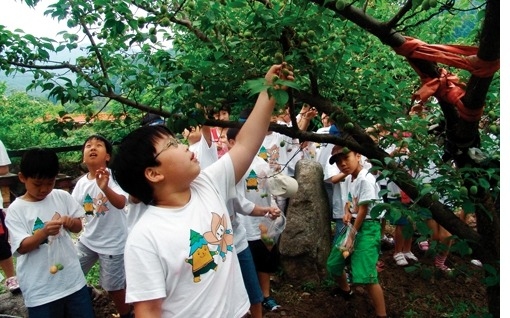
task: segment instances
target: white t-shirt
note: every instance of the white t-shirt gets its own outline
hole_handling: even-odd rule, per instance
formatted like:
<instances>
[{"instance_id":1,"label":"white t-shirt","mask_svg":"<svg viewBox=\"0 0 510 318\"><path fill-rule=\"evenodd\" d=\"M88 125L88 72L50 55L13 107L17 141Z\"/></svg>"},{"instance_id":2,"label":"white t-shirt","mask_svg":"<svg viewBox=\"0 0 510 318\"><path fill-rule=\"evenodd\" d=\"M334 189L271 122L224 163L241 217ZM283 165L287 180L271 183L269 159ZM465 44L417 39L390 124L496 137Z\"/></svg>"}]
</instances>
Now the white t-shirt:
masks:
<instances>
[{"instance_id":1,"label":"white t-shirt","mask_svg":"<svg viewBox=\"0 0 510 318\"><path fill-rule=\"evenodd\" d=\"M350 202L350 209L353 218L357 218L358 203L368 203L368 211L365 219L371 219L370 212L376 201L380 201L378 194L380 190L375 178L372 174L365 169L362 169L357 175L356 179L352 180L352 175L348 175L345 180L346 186L346 190L344 196L344 203Z\"/></svg>"},{"instance_id":2,"label":"white t-shirt","mask_svg":"<svg viewBox=\"0 0 510 318\"><path fill-rule=\"evenodd\" d=\"M11 163L11 162L6 149L2 141L0 141L0 166L4 166L12 164ZM3 198L1 194L0 195L0 210L3 209Z\"/></svg>"},{"instance_id":3,"label":"white t-shirt","mask_svg":"<svg viewBox=\"0 0 510 318\"><path fill-rule=\"evenodd\" d=\"M327 165L329 165L329 159L331 155L331 152L334 146L334 144L328 143L322 143L317 147L316 154L316 161L320 163L323 169L325 176L324 174L324 178L325 182L328 178L326 174ZM319 128L316 132L318 134L329 134L330 127L321 127L323 128ZM335 166L336 168L336 163Z\"/></svg>"},{"instance_id":4,"label":"white t-shirt","mask_svg":"<svg viewBox=\"0 0 510 318\"><path fill-rule=\"evenodd\" d=\"M72 192L72 196L81 204L85 212L85 217L86 223L83 231L79 238L80 242L96 253L112 255L121 255L124 251L124 247L127 236L127 217L124 208L118 209L111 204L106 196L98 186L95 179L90 180L87 173L78 180ZM113 191L126 197L126 203L128 196L111 176L108 185Z\"/></svg>"},{"instance_id":5,"label":"white t-shirt","mask_svg":"<svg viewBox=\"0 0 510 318\"><path fill-rule=\"evenodd\" d=\"M250 304L244 284L235 248L232 227L225 202L236 195L233 165L229 153L204 170L200 174L191 184L191 199L185 206L178 208L163 208L150 205L132 229L126 244L125 255L126 278L127 282L126 299L127 303L163 298L162 317L206 317L210 318L241 317L248 312Z\"/></svg>"},{"instance_id":6,"label":"white t-shirt","mask_svg":"<svg viewBox=\"0 0 510 318\"><path fill-rule=\"evenodd\" d=\"M127 224L128 234L129 234L131 230L136 223L144 213L148 206L142 202L137 203L129 202L125 209L126 209L127 219Z\"/></svg>"},{"instance_id":7,"label":"white t-shirt","mask_svg":"<svg viewBox=\"0 0 510 318\"><path fill-rule=\"evenodd\" d=\"M332 208L332 219L342 219L345 213L344 208L343 194L346 190L346 185L345 180L337 183L333 183ZM340 173L339 167L335 164L329 164L329 158L327 163L326 161L326 167L324 175L325 175L324 182L330 182L330 178Z\"/></svg>"},{"instance_id":8,"label":"white t-shirt","mask_svg":"<svg viewBox=\"0 0 510 318\"><path fill-rule=\"evenodd\" d=\"M273 172L278 172L282 170L285 175L291 175L289 172L289 168L294 162L290 159L294 153L295 148L293 145L293 140L289 137L275 132L271 132L270 134L266 135L259 151L258 156L268 162Z\"/></svg>"},{"instance_id":9,"label":"white t-shirt","mask_svg":"<svg viewBox=\"0 0 510 318\"><path fill-rule=\"evenodd\" d=\"M252 163L246 173L241 180L236 186L238 191L243 193L245 198L250 202L257 205L266 207L271 206L271 195L269 192L268 179L267 177L271 175L271 169L268 163L259 157L255 157ZM238 215L239 220L246 229L246 234L248 241L260 240L261 236L259 225L264 216L250 216L241 211Z\"/></svg>"},{"instance_id":10,"label":"white t-shirt","mask_svg":"<svg viewBox=\"0 0 510 318\"><path fill-rule=\"evenodd\" d=\"M85 286L86 280L80 265L78 256L71 238L65 230L61 229L61 238L57 241L53 241L53 237L48 238L53 250L60 248L65 250L65 257L58 262L64 265L63 269L54 274L50 273L49 269L53 262L48 242L41 243L37 249L25 254L19 254L17 251L24 239L33 235L34 232L43 228L45 223L51 220L56 213L74 218L82 217L84 213L83 209L71 196L67 191L55 189L41 201L33 202L26 201L20 198L16 198L9 207L9 212L6 217L6 224L9 229L11 244L13 255L17 257L16 266L17 278L27 307L39 306L67 296L79 290Z\"/></svg>"},{"instance_id":11,"label":"white t-shirt","mask_svg":"<svg viewBox=\"0 0 510 318\"><path fill-rule=\"evenodd\" d=\"M202 134L200 140L192 145L189 146L189 151L194 152L199 162L201 169L204 169L210 165L218 160L218 154L216 144L212 142L210 147L205 138Z\"/></svg>"}]
</instances>

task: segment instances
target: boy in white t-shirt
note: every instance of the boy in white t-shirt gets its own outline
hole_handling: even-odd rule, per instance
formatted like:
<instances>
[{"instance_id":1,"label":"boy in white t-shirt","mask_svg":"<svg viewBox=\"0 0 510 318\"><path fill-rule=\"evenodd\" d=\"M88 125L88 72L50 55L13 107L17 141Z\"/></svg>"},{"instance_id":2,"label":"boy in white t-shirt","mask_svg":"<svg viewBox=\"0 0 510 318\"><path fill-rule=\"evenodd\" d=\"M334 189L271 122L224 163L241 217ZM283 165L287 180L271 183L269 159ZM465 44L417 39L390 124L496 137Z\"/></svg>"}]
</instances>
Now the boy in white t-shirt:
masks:
<instances>
[{"instance_id":1,"label":"boy in white t-shirt","mask_svg":"<svg viewBox=\"0 0 510 318\"><path fill-rule=\"evenodd\" d=\"M269 125L269 121L276 101L264 90L259 95L254 109L239 133L236 145L216 162L202 171L194 153L189 151L188 146L179 144L172 132L163 126L141 127L127 135L121 143L112 167L114 177L124 190L149 206L130 233L125 247L125 263L127 282L127 301L134 304L136 317L184 317L233 318L246 316L250 305L235 249L232 228L225 201L236 196L235 184L242 178L259 149ZM283 65L273 65L265 76L267 83L273 83L273 77L279 75ZM293 80L292 72L279 78Z\"/></svg>"},{"instance_id":2,"label":"boy in white t-shirt","mask_svg":"<svg viewBox=\"0 0 510 318\"><path fill-rule=\"evenodd\" d=\"M83 270L86 275L97 261L99 262L101 287L106 290L113 301L121 318L132 317L131 306L125 302L124 246L127 236L127 220L124 208L127 202L127 195L110 176L111 172L107 167L112 155L112 146L110 142L100 135L92 135L84 142L82 151L83 161L87 165L88 173L79 179L72 192L72 196L80 203L85 211L85 227L76 245L80 255L80 262Z\"/></svg>"},{"instance_id":3,"label":"boy in white t-shirt","mask_svg":"<svg viewBox=\"0 0 510 318\"><path fill-rule=\"evenodd\" d=\"M64 190L54 189L56 177L59 170L58 158L55 152L47 149L30 149L23 155L20 165L19 179L25 186L26 192L11 204L6 219L6 224L9 229L13 254L17 257L17 270L19 283L24 299L30 317L80 317L93 318L94 314L91 299L73 242L68 232L79 233L82 229L81 218L84 212L81 206Z\"/></svg>"}]
</instances>

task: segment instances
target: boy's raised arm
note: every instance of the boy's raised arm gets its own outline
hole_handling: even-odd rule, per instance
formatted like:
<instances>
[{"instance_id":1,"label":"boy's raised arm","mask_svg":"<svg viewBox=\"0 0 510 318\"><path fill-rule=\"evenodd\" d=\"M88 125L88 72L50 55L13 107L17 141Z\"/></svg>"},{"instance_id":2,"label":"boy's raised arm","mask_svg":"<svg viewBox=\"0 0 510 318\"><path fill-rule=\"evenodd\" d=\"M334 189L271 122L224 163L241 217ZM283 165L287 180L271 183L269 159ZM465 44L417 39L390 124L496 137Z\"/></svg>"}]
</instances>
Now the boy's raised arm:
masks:
<instances>
[{"instance_id":1,"label":"boy's raised arm","mask_svg":"<svg viewBox=\"0 0 510 318\"><path fill-rule=\"evenodd\" d=\"M254 157L258 152L269 127L270 120L275 104L274 98L269 98L267 91L263 91L259 95L255 105L250 115L240 130L236 139L236 144L229 152L231 158L234 166L236 184L241 179L251 163ZM265 76L267 82L272 84L275 75L285 80L294 80L292 72L285 73L289 75L283 75L284 72L281 72L283 64L279 64L271 67Z\"/></svg>"}]
</instances>

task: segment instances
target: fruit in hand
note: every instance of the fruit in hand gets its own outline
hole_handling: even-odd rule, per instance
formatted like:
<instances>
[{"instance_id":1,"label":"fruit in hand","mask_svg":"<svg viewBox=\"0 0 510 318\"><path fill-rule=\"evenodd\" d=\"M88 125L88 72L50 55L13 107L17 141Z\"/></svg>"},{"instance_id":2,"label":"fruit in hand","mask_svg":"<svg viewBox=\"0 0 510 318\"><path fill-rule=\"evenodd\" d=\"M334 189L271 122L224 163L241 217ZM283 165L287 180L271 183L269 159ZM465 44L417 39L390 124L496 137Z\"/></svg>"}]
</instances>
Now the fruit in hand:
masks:
<instances>
[{"instance_id":1,"label":"fruit in hand","mask_svg":"<svg viewBox=\"0 0 510 318\"><path fill-rule=\"evenodd\" d=\"M58 267L56 265L52 265L51 267L50 265L50 273L53 274L57 273L58 271Z\"/></svg>"}]
</instances>

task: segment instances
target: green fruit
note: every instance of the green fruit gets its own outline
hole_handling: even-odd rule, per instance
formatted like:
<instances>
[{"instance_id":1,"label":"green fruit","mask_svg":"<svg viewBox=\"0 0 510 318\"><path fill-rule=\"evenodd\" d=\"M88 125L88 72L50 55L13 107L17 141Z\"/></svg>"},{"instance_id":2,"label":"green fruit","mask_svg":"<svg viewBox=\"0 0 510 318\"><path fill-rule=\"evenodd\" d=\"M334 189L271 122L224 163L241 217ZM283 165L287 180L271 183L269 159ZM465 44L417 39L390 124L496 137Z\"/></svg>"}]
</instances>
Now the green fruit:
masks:
<instances>
[{"instance_id":1,"label":"green fruit","mask_svg":"<svg viewBox=\"0 0 510 318\"><path fill-rule=\"evenodd\" d=\"M272 79L272 83L275 83L278 79L279 81L279 76L277 75L273 75Z\"/></svg>"},{"instance_id":2,"label":"green fruit","mask_svg":"<svg viewBox=\"0 0 510 318\"><path fill-rule=\"evenodd\" d=\"M496 115L495 111L492 110L488 112L488 116L492 119L496 119L497 117L497 113Z\"/></svg>"},{"instance_id":3,"label":"green fruit","mask_svg":"<svg viewBox=\"0 0 510 318\"><path fill-rule=\"evenodd\" d=\"M432 200L437 201L440 199L439 194L435 193L433 193L432 196Z\"/></svg>"},{"instance_id":4,"label":"green fruit","mask_svg":"<svg viewBox=\"0 0 510 318\"><path fill-rule=\"evenodd\" d=\"M171 22L170 24L170 21L168 17L166 17L162 19L161 20L160 22L161 26L166 27L170 26Z\"/></svg>"},{"instance_id":5,"label":"green fruit","mask_svg":"<svg viewBox=\"0 0 510 318\"><path fill-rule=\"evenodd\" d=\"M62 264L58 263L59 264L56 264L57 269L59 270L63 270L64 266Z\"/></svg>"},{"instance_id":6,"label":"green fruit","mask_svg":"<svg viewBox=\"0 0 510 318\"><path fill-rule=\"evenodd\" d=\"M149 29L149 33L153 35L156 34L157 31L155 27L152 27Z\"/></svg>"},{"instance_id":7,"label":"green fruit","mask_svg":"<svg viewBox=\"0 0 510 318\"><path fill-rule=\"evenodd\" d=\"M310 39L314 38L315 36L315 31L313 30L309 30L307 33L307 37Z\"/></svg>"},{"instance_id":8,"label":"green fruit","mask_svg":"<svg viewBox=\"0 0 510 318\"><path fill-rule=\"evenodd\" d=\"M489 126L491 133L496 134L500 133L499 132L499 126L495 124L493 124Z\"/></svg>"},{"instance_id":9,"label":"green fruit","mask_svg":"<svg viewBox=\"0 0 510 318\"><path fill-rule=\"evenodd\" d=\"M476 195L478 193L478 189L476 185L474 185L470 187L469 191L471 195Z\"/></svg>"},{"instance_id":10,"label":"green fruit","mask_svg":"<svg viewBox=\"0 0 510 318\"><path fill-rule=\"evenodd\" d=\"M149 38L152 43L156 43L157 41L157 37L154 35L150 35L150 37Z\"/></svg>"},{"instance_id":11,"label":"green fruit","mask_svg":"<svg viewBox=\"0 0 510 318\"><path fill-rule=\"evenodd\" d=\"M276 63L282 63L283 61L283 54L280 52L275 53L275 57L274 55Z\"/></svg>"},{"instance_id":12,"label":"green fruit","mask_svg":"<svg viewBox=\"0 0 510 318\"><path fill-rule=\"evenodd\" d=\"M437 0L429 0L429 5L432 9L433 8L437 6Z\"/></svg>"},{"instance_id":13,"label":"green fruit","mask_svg":"<svg viewBox=\"0 0 510 318\"><path fill-rule=\"evenodd\" d=\"M462 186L460 189L460 194L463 196L467 196L468 194L468 189L466 187Z\"/></svg>"},{"instance_id":14,"label":"green fruit","mask_svg":"<svg viewBox=\"0 0 510 318\"><path fill-rule=\"evenodd\" d=\"M280 147L284 147L285 145L285 141L282 140L280 143Z\"/></svg>"},{"instance_id":15,"label":"green fruit","mask_svg":"<svg viewBox=\"0 0 510 318\"><path fill-rule=\"evenodd\" d=\"M350 131L354 128L354 124L351 122L349 122L344 125L344 130L349 131Z\"/></svg>"},{"instance_id":16,"label":"green fruit","mask_svg":"<svg viewBox=\"0 0 510 318\"><path fill-rule=\"evenodd\" d=\"M251 37L252 34L251 31L245 31L243 34L244 37Z\"/></svg>"},{"instance_id":17,"label":"green fruit","mask_svg":"<svg viewBox=\"0 0 510 318\"><path fill-rule=\"evenodd\" d=\"M422 6L421 4L423 10L428 10L430 8L430 4L428 0L424 0L422 4Z\"/></svg>"},{"instance_id":18,"label":"green fruit","mask_svg":"<svg viewBox=\"0 0 510 318\"><path fill-rule=\"evenodd\" d=\"M428 188L432 187L432 185L428 183L427 183L423 185L424 188Z\"/></svg>"},{"instance_id":19,"label":"green fruit","mask_svg":"<svg viewBox=\"0 0 510 318\"><path fill-rule=\"evenodd\" d=\"M336 9L340 11L344 9L347 5L347 3L343 0L337 0L335 4Z\"/></svg>"},{"instance_id":20,"label":"green fruit","mask_svg":"<svg viewBox=\"0 0 510 318\"><path fill-rule=\"evenodd\" d=\"M160 9L162 14L166 14L168 11L168 6L166 5L162 5Z\"/></svg>"},{"instance_id":21,"label":"green fruit","mask_svg":"<svg viewBox=\"0 0 510 318\"><path fill-rule=\"evenodd\" d=\"M305 41L302 41L300 44L301 47L303 48L307 48L309 45L309 43Z\"/></svg>"}]
</instances>

